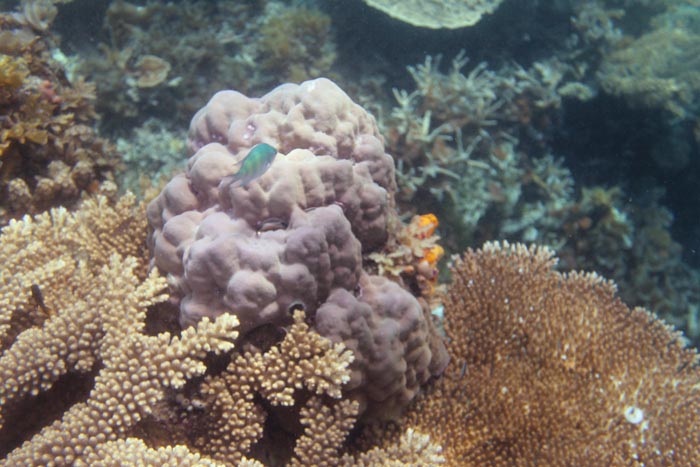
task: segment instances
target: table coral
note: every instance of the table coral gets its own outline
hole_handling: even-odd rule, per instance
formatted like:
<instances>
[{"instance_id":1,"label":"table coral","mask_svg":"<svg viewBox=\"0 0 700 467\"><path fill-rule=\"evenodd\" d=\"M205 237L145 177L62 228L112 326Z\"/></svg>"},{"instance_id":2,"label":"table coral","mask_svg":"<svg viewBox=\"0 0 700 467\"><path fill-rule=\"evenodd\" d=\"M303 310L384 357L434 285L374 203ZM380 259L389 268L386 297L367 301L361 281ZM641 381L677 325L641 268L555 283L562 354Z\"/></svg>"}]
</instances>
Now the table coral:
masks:
<instances>
[{"instance_id":1,"label":"table coral","mask_svg":"<svg viewBox=\"0 0 700 467\"><path fill-rule=\"evenodd\" d=\"M357 356L353 368L357 373L348 387L365 405L383 405L387 410L372 412L393 417L430 377L441 372L448 359L432 322L426 301L389 279L373 276L363 269L364 256L381 250L400 228L394 206L395 185L393 159L386 154L374 119L328 79L318 79L295 85L286 83L260 98L249 98L235 91L220 91L193 117L187 142L192 155L186 173L176 176L148 207L148 218L154 230L151 240L154 264L167 276L175 299L179 302L181 325L190 326L205 316L213 317L232 312L239 318L242 336L263 328L286 328L291 322L290 310L301 306L320 331L335 340L347 342ZM233 183L236 167L252 146L265 142L280 151L269 170L245 187Z\"/></svg>"},{"instance_id":2,"label":"table coral","mask_svg":"<svg viewBox=\"0 0 700 467\"><path fill-rule=\"evenodd\" d=\"M700 449L696 442L700 434L697 414L700 410L700 379L698 351L686 347L680 334L645 310L628 308L615 295L615 285L595 274L554 272L555 257L549 249L487 242L481 250L469 250L453 266L453 280L445 304L445 328L453 361L432 393L423 398L403 423L428 433L444 443L447 466L580 465L633 465L638 466L697 465L700 461Z\"/></svg>"},{"instance_id":3,"label":"table coral","mask_svg":"<svg viewBox=\"0 0 700 467\"><path fill-rule=\"evenodd\" d=\"M475 25L483 15L493 13L500 4L502 0L415 0L364 0L367 4L382 11L387 14L411 25L430 28L460 28Z\"/></svg>"}]
</instances>

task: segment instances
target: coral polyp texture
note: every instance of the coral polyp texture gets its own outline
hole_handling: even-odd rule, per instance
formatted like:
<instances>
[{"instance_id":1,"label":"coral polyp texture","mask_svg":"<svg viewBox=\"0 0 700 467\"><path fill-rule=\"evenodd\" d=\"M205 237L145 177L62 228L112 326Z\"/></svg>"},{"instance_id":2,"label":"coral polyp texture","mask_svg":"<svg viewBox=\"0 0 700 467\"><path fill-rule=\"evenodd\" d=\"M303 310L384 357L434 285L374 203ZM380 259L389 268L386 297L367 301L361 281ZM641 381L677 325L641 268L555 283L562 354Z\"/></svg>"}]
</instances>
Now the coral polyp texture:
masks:
<instances>
[{"instance_id":1,"label":"coral polyp texture","mask_svg":"<svg viewBox=\"0 0 700 467\"><path fill-rule=\"evenodd\" d=\"M372 414L389 418L395 416L429 378L442 372L448 357L432 322L426 298L411 292L404 282L373 274L363 268L363 259L373 253L383 253L401 227L394 206L394 160L386 153L374 118L329 80L321 78L300 84L283 84L261 98L249 98L235 91L220 91L193 117L187 141L191 155L185 173L175 176L146 210L153 232L150 240L155 264L168 279L174 300L180 304L180 324L190 327L204 317L215 318L227 312L237 316L242 337L255 345L266 333L282 331L292 323L292 310L302 308L316 331L336 342L343 342L355 354L352 377L346 389L360 402L361 408L382 406L382 411L373 410ZM279 150L269 169L248 184L237 183L234 175L253 146L264 142Z\"/></svg>"},{"instance_id":2,"label":"coral polyp texture","mask_svg":"<svg viewBox=\"0 0 700 467\"><path fill-rule=\"evenodd\" d=\"M406 425L430 435L443 446L447 466L605 465L647 466L700 465L698 413L700 409L700 377L698 351L686 347L682 335L644 309L627 307L616 295L615 285L594 273L560 273L553 270L556 260L551 249L504 243L488 243L478 250L469 250L453 264L453 282L445 298L445 328L453 361L428 396L423 398L403 420Z\"/></svg>"}]
</instances>

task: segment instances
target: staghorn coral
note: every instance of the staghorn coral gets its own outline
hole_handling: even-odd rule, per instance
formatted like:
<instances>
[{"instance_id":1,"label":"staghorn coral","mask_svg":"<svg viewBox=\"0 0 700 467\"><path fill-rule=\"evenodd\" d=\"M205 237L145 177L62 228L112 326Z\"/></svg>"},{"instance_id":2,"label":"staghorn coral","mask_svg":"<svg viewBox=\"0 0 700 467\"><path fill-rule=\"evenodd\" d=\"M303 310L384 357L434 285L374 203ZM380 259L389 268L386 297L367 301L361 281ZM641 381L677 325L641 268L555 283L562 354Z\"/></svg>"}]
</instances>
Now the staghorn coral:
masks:
<instances>
[{"instance_id":1,"label":"staghorn coral","mask_svg":"<svg viewBox=\"0 0 700 467\"><path fill-rule=\"evenodd\" d=\"M124 437L135 424L152 412L152 407L165 396L166 388L181 388L187 379L203 374L206 368L202 360L208 352L220 353L231 349L235 333L236 318L230 315L224 315L213 322L202 320L197 327L184 331L180 337L174 337L167 333L149 336L136 332L131 332L120 337L118 342L103 351L102 366L95 380L95 385L86 401L75 404L57 421L45 427L37 434L9 454L0 465L41 464L52 462L58 465L90 465L81 459L102 443Z\"/></svg>"},{"instance_id":2,"label":"staghorn coral","mask_svg":"<svg viewBox=\"0 0 700 467\"><path fill-rule=\"evenodd\" d=\"M431 0L427 1L409 0L400 1L394 0L364 0L367 4L382 11L388 15L415 26L431 28L460 28L475 25L483 15L493 13L503 0Z\"/></svg>"},{"instance_id":3,"label":"staghorn coral","mask_svg":"<svg viewBox=\"0 0 700 467\"><path fill-rule=\"evenodd\" d=\"M24 213L36 213L53 206L64 205L68 206L80 199L82 195L101 191L107 194L115 194L112 171L117 164L116 152L108 142L98 136L92 126L96 118L92 104L95 88L78 77L69 82L61 65L49 56L54 49L47 35L37 35L13 16L4 15L0 21L0 34L3 38L4 45L0 54L0 192L0 225L4 225L11 218L21 217Z\"/></svg>"},{"instance_id":4,"label":"staghorn coral","mask_svg":"<svg viewBox=\"0 0 700 467\"><path fill-rule=\"evenodd\" d=\"M573 181L570 174L557 159L547 153L546 136L555 119L565 87L572 83L573 68L555 59L534 63L528 71L516 65L508 65L497 71L489 69L486 63L479 64L466 74L461 71L469 61L459 53L446 73L439 70L440 58L427 57L425 63L408 69L417 87L413 92L394 90L397 106L381 122L389 152L397 155L398 202L409 210L432 209L444 221L442 233L453 251L487 239L507 237L525 241L550 241L553 226L548 214L561 208L572 196Z\"/></svg>"},{"instance_id":5,"label":"staghorn coral","mask_svg":"<svg viewBox=\"0 0 700 467\"><path fill-rule=\"evenodd\" d=\"M409 290L381 276L373 276L363 269L363 255L382 249L398 230L393 194L395 190L393 160L385 153L374 119L328 79L317 79L297 85L286 84L255 100L232 90L219 92L193 117L187 142L191 155L186 173L175 176L147 209L152 228L153 262L167 277L180 308L180 323L187 327L205 316L213 317L228 312L238 315L242 336L262 330L285 329L290 323L289 310L301 305L322 335L339 342L347 342L356 357L349 389L371 416L393 417L418 392L421 385L440 372L448 360L420 290ZM254 145L265 141L281 152L261 177L244 187L234 183L235 166Z\"/></svg>"},{"instance_id":6,"label":"staghorn coral","mask_svg":"<svg viewBox=\"0 0 700 467\"><path fill-rule=\"evenodd\" d=\"M227 465L203 457L196 453L192 453L184 446L180 445L163 447L156 449L149 448L140 438L127 438L101 444L85 457L84 462L93 467L184 467L188 466L207 467L223 467ZM246 463L239 463L239 467L245 467Z\"/></svg>"},{"instance_id":7,"label":"staghorn coral","mask_svg":"<svg viewBox=\"0 0 700 467\"><path fill-rule=\"evenodd\" d=\"M445 301L445 328L453 361L430 394L421 399L403 422L442 441L447 465L464 466L573 465L696 465L700 460L700 451L696 442L700 433L696 415L700 409L700 379L697 351L685 347L681 336L642 308L628 309L615 295L615 285L594 274L575 273L563 274L551 270L556 262L550 249L488 242L480 251L469 250L453 266L453 281Z\"/></svg>"},{"instance_id":8,"label":"staghorn coral","mask_svg":"<svg viewBox=\"0 0 700 467\"><path fill-rule=\"evenodd\" d=\"M125 195L113 206L102 196L86 200L78 211L70 213L64 208L56 208L32 218L26 217L19 221L12 221L2 229L0 240L0 256L3 266L0 275L0 348L5 348L13 338L29 324L42 321L54 310L74 305L76 301L74 294L86 294L89 290L88 281L95 279L101 268L109 264L114 253L132 257L133 267L139 279L146 278L145 246L144 242L147 226L144 216L145 206L137 204L133 195ZM65 288L60 284L72 284L73 286Z\"/></svg>"},{"instance_id":9,"label":"staghorn coral","mask_svg":"<svg viewBox=\"0 0 700 467\"><path fill-rule=\"evenodd\" d=\"M102 350L143 325L138 319L146 306L163 298L155 293L164 286L163 279L154 274L147 274L144 259L144 241L146 230L143 205L137 206L133 196L124 196L115 206L110 206L105 197L87 200L78 212L71 214L61 207L32 218L26 217L3 228L0 238L0 255L3 265L0 275L0 373L4 384L0 387L0 428L6 412L27 396L35 396L50 389L60 378L71 372L90 372L101 355ZM1 439L15 434L7 426Z\"/></svg>"},{"instance_id":10,"label":"staghorn coral","mask_svg":"<svg viewBox=\"0 0 700 467\"><path fill-rule=\"evenodd\" d=\"M301 424L306 426L305 433L297 443L295 451L295 463L301 462L305 465L314 465L307 456L313 456L311 446L307 445L325 438L331 448L337 450L354 424L357 413L357 404L347 400L328 404L318 397L325 395L332 399L341 399L341 388L349 379L348 365L352 362L352 354L341 344L333 344L310 330L304 322L304 313L296 310L293 323L281 343L263 353L258 351L247 351L233 359L222 374L206 379L200 389L200 398L206 406L203 413L195 416L194 431L197 435L193 442L198 449L214 458L232 463L239 462L263 436L263 427L268 416L278 407L292 407L296 404L302 404L299 414ZM335 416L340 418L335 424L329 416L324 417L328 430L338 429L331 437L330 431L325 435L303 420L336 411ZM300 393L301 388L312 397L306 403ZM267 404L257 402L261 397Z\"/></svg>"}]
</instances>

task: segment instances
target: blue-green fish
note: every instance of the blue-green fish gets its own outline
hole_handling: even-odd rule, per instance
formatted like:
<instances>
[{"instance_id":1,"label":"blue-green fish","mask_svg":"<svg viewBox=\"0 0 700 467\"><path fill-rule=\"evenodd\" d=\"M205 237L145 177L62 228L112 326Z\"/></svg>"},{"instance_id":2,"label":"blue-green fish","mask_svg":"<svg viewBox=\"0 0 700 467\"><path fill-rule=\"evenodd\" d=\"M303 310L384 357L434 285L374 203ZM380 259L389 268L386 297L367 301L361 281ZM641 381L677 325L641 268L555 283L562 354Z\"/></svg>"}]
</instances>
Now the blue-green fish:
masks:
<instances>
[{"instance_id":1,"label":"blue-green fish","mask_svg":"<svg viewBox=\"0 0 700 467\"><path fill-rule=\"evenodd\" d=\"M236 174L232 175L233 181L231 186L236 187L245 187L249 183L255 180L264 174L271 165L277 154L277 149L267 143L260 143L251 148L240 164L240 168Z\"/></svg>"}]
</instances>

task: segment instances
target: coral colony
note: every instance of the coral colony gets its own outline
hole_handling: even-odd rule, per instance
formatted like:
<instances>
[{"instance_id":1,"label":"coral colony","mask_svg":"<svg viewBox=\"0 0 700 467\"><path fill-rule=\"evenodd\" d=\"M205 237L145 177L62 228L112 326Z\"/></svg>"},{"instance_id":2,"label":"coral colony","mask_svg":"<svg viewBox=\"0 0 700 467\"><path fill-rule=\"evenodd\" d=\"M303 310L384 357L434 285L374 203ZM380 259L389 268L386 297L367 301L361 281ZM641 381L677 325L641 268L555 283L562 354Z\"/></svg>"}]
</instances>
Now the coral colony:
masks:
<instances>
[{"instance_id":1,"label":"coral colony","mask_svg":"<svg viewBox=\"0 0 700 467\"><path fill-rule=\"evenodd\" d=\"M447 69L431 54L405 72L410 89L388 89L381 71L394 58L364 50L355 74L340 72L349 52L339 39L356 9L406 28L463 29L498 26L506 42L523 40L500 26L511 2L480 0L445 1L439 11L424 2L368 0L345 5L347 16L338 17L334 6L280 2L111 2L98 8L105 21L95 43L78 44L79 27L60 38L76 56L63 55L54 28L71 1L21 0L14 12L0 13L0 466L135 466L302 467L613 465L640 466L700 465L700 359L688 341L700 337L698 272L682 260L681 246L671 236L672 211L663 206L664 190L652 183L636 205L623 185L577 185L576 172L554 153L551 139L566 102L590 102L603 93L658 112L669 132L650 156L665 170L692 166L692 144L679 144L697 114L698 66L694 56L698 10L659 0L639 2L637 14L649 20L635 30L618 1L594 0L536 7L572 21L556 51L548 49L525 65L509 58L492 65L457 52ZM661 50L666 62L635 63ZM622 297L654 308L628 307L617 294Z\"/></svg>"}]
</instances>

